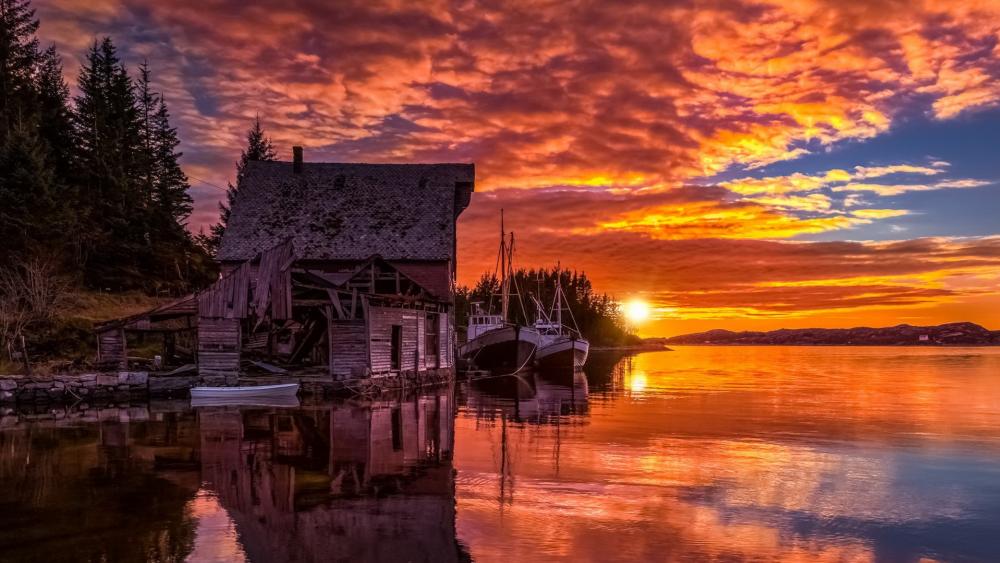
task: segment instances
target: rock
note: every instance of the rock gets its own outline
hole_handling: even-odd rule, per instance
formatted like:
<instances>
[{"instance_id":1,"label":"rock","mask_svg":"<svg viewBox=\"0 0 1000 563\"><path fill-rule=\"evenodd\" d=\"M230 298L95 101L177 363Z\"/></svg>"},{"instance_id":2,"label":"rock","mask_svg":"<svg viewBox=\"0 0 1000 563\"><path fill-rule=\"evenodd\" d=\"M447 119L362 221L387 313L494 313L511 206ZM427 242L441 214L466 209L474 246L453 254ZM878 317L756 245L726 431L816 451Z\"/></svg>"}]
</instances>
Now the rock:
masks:
<instances>
[{"instance_id":1,"label":"rock","mask_svg":"<svg viewBox=\"0 0 1000 563\"><path fill-rule=\"evenodd\" d=\"M142 386L144 387L148 385L148 372L132 372L130 376L128 383L131 385Z\"/></svg>"},{"instance_id":2,"label":"rock","mask_svg":"<svg viewBox=\"0 0 1000 563\"><path fill-rule=\"evenodd\" d=\"M11 379L0 379L0 391L11 391L17 389L18 385L16 381Z\"/></svg>"},{"instance_id":3,"label":"rock","mask_svg":"<svg viewBox=\"0 0 1000 563\"><path fill-rule=\"evenodd\" d=\"M96 385L103 387L114 387L118 385L119 379L117 375L102 375L96 375Z\"/></svg>"},{"instance_id":4,"label":"rock","mask_svg":"<svg viewBox=\"0 0 1000 563\"><path fill-rule=\"evenodd\" d=\"M153 376L148 379L149 389L150 395L167 395L175 393L186 393L198 380L198 376Z\"/></svg>"},{"instance_id":5,"label":"rock","mask_svg":"<svg viewBox=\"0 0 1000 563\"><path fill-rule=\"evenodd\" d=\"M0 402L15 402L15 394L10 391L0 391Z\"/></svg>"}]
</instances>

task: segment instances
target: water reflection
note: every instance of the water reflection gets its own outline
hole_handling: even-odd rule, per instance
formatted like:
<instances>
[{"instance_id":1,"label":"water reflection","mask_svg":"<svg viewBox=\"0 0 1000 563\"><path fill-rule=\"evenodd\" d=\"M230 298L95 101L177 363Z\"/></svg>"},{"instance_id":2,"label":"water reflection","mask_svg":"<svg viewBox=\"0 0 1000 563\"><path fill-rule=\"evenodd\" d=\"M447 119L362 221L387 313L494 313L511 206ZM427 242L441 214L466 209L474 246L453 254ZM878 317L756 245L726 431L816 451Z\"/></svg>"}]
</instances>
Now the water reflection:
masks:
<instances>
[{"instance_id":1,"label":"water reflection","mask_svg":"<svg viewBox=\"0 0 1000 563\"><path fill-rule=\"evenodd\" d=\"M567 558L597 561L628 560L1000 560L1000 543L994 530L1000 507L1000 349L685 348L673 353L646 354L588 371L586 413L581 421L571 414L554 417L515 417L513 408L532 396L526 388L504 395L499 390L468 388L468 406L460 407L456 428L458 533L477 560Z\"/></svg>"},{"instance_id":2,"label":"water reflection","mask_svg":"<svg viewBox=\"0 0 1000 563\"><path fill-rule=\"evenodd\" d=\"M1000 349L701 348L623 358L594 356L584 373L528 373L520 377L472 382L415 395L284 408L191 407L186 402L70 412L60 420L36 421L34 416L0 417L0 561L462 561L637 560L818 561L1000 561L1000 406Z\"/></svg>"},{"instance_id":3,"label":"water reflection","mask_svg":"<svg viewBox=\"0 0 1000 563\"><path fill-rule=\"evenodd\" d=\"M58 421L9 421L0 439L0 560L37 561L316 561L320 560L411 561L454 561L468 559L455 537L455 506L452 455L454 410L450 388L429 393L371 401L334 403L290 409L276 408L205 407L194 410L175 404L145 408L93 410Z\"/></svg>"}]
</instances>

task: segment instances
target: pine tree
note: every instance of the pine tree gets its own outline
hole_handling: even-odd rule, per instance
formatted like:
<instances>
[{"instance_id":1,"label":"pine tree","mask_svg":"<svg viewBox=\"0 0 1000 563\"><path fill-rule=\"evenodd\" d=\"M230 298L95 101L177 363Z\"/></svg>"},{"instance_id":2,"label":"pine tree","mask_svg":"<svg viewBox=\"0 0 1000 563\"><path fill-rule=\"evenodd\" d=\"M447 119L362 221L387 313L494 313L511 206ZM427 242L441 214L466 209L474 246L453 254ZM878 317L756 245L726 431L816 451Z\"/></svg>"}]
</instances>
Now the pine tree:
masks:
<instances>
[{"instance_id":1,"label":"pine tree","mask_svg":"<svg viewBox=\"0 0 1000 563\"><path fill-rule=\"evenodd\" d=\"M219 203L220 222L210 228L210 237L202 239L205 246L214 254L217 250L228 223L231 208L240 184L243 174L248 162L255 161L273 161L277 159L277 154L269 137L264 134L259 115L255 119L253 124L247 133L247 148L243 151L237 164L236 185L229 184L226 194L227 198L226 203Z\"/></svg>"},{"instance_id":2,"label":"pine tree","mask_svg":"<svg viewBox=\"0 0 1000 563\"><path fill-rule=\"evenodd\" d=\"M0 0L0 180L0 263L7 264L40 255L57 260L64 258L67 244L73 233L73 199L67 188L72 149L72 141L68 129L67 91L61 77L61 64L54 47L40 54L35 34L39 25L27 1L19 0Z\"/></svg>"},{"instance_id":3,"label":"pine tree","mask_svg":"<svg viewBox=\"0 0 1000 563\"><path fill-rule=\"evenodd\" d=\"M0 243L0 263L22 262L30 256L46 254L55 240L63 240L63 236L55 222L50 220L58 208L56 178L47 162L45 148L33 126L23 123L19 126L14 126L8 131L4 142L0 147L0 170L3 180L0 184Z\"/></svg>"},{"instance_id":4,"label":"pine tree","mask_svg":"<svg viewBox=\"0 0 1000 563\"><path fill-rule=\"evenodd\" d=\"M50 161L61 179L67 179L72 173L72 166L74 147L72 132L72 117L69 105L69 89L63 77L63 67L62 62L54 46L50 46L41 56L36 79L39 136L48 145Z\"/></svg>"},{"instance_id":5,"label":"pine tree","mask_svg":"<svg viewBox=\"0 0 1000 563\"><path fill-rule=\"evenodd\" d=\"M210 278L205 266L211 264L210 256L195 241L184 226L193 209L193 201L188 192L190 188L187 178L178 162L182 154L177 150L180 144L176 128L170 124L170 115L164 96L153 91L148 64L142 63L136 89L141 124L140 135L143 155L139 181L146 193L151 262L145 271L161 288L174 292L201 285Z\"/></svg>"},{"instance_id":6,"label":"pine tree","mask_svg":"<svg viewBox=\"0 0 1000 563\"><path fill-rule=\"evenodd\" d=\"M139 174L143 161L141 126L133 84L110 38L92 46L80 75L74 122L78 151L78 167L83 201L87 203L89 221L81 236L84 253L84 274L88 285L107 288L125 288L141 286L143 265L148 262L150 244L144 191Z\"/></svg>"},{"instance_id":7,"label":"pine tree","mask_svg":"<svg viewBox=\"0 0 1000 563\"><path fill-rule=\"evenodd\" d=\"M23 127L31 117L35 94L33 80L40 56L36 34L39 24L27 0L0 0L0 144L6 143L8 136L14 134L15 129Z\"/></svg>"}]
</instances>

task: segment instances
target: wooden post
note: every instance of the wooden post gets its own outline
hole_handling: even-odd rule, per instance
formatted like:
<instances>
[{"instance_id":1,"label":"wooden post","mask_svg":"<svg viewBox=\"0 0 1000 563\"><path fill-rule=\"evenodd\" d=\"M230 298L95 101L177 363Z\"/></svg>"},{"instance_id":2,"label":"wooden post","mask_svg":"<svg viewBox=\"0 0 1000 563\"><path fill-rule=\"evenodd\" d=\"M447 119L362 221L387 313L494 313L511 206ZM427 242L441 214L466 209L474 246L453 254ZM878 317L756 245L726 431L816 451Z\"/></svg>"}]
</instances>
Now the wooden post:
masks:
<instances>
[{"instance_id":1,"label":"wooden post","mask_svg":"<svg viewBox=\"0 0 1000 563\"><path fill-rule=\"evenodd\" d=\"M330 304L325 307L326 312L327 324L328 356L327 360L328 368L328 375L333 379L333 359L334 361L333 352L334 347L333 342L333 335L332 326L334 322Z\"/></svg>"},{"instance_id":2,"label":"wooden post","mask_svg":"<svg viewBox=\"0 0 1000 563\"><path fill-rule=\"evenodd\" d=\"M31 368L29 360L24 336L22 334L20 337L21 349L21 353L23 364L24 364L25 374L29 376L31 375Z\"/></svg>"}]
</instances>

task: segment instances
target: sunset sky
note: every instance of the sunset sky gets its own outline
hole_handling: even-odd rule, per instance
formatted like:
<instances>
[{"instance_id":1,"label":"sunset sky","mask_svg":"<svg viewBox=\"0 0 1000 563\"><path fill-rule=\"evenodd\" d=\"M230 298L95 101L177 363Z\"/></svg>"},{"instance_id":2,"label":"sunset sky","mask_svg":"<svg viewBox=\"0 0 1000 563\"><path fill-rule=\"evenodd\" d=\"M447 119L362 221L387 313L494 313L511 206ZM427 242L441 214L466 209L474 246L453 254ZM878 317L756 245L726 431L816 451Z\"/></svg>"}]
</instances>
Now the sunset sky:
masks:
<instances>
[{"instance_id":1,"label":"sunset sky","mask_svg":"<svg viewBox=\"0 0 1000 563\"><path fill-rule=\"evenodd\" d=\"M586 271L600 290L653 303L653 316L641 333L667 335L713 328L766 330L781 327L922 324L969 320L1000 330L1000 1L860 0L653 2L448 2L167 0L34 0L43 40L56 43L65 60L67 79L74 87L81 59L95 38L110 34L130 68L147 58L178 126L196 204L192 228L214 222L250 122L257 113L286 160L293 144L305 145L307 161L476 162L477 192L460 222L460 282L471 282L494 263L499 207L516 233L521 266L561 264Z\"/></svg>"}]
</instances>

